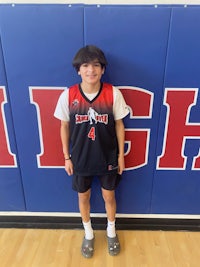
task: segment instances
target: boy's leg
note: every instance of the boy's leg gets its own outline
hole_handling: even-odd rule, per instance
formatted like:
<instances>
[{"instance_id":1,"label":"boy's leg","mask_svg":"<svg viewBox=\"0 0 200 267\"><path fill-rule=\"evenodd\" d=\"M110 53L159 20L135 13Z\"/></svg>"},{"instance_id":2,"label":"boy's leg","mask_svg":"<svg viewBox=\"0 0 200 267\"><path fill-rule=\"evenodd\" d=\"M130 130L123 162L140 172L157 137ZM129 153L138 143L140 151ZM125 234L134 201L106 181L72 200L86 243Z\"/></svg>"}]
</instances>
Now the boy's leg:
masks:
<instances>
[{"instance_id":1,"label":"boy's leg","mask_svg":"<svg viewBox=\"0 0 200 267\"><path fill-rule=\"evenodd\" d=\"M105 202L105 207L107 215L108 222L107 227L107 236L110 237L115 237L116 235L115 228L115 224L116 206L115 192L114 190L110 191L111 190L106 190L102 188L102 192L103 198Z\"/></svg>"},{"instance_id":2,"label":"boy's leg","mask_svg":"<svg viewBox=\"0 0 200 267\"><path fill-rule=\"evenodd\" d=\"M93 177L91 176L87 176L73 175L72 182L72 188L76 191L78 192L79 209L81 214L83 224L85 231L85 238L88 239L92 239L93 237L93 231L91 227L90 216L90 200L92 179Z\"/></svg>"},{"instance_id":3,"label":"boy's leg","mask_svg":"<svg viewBox=\"0 0 200 267\"><path fill-rule=\"evenodd\" d=\"M78 191L78 194L79 208L81 215L82 219L85 223L86 222L90 220L90 199L91 191L90 189L83 193L79 193Z\"/></svg>"},{"instance_id":4,"label":"boy's leg","mask_svg":"<svg viewBox=\"0 0 200 267\"><path fill-rule=\"evenodd\" d=\"M115 221L116 209L116 203L115 194L115 190L119 183L121 179L121 175L120 175L113 173L114 174L104 175L99 177L100 179L102 191L102 195L105 202L105 207L107 215L107 217L110 222L114 222Z\"/></svg>"},{"instance_id":5,"label":"boy's leg","mask_svg":"<svg viewBox=\"0 0 200 267\"><path fill-rule=\"evenodd\" d=\"M94 238L93 230L91 225L90 216L90 199L91 191L89 188L89 190L83 193L78 193L79 205L79 209L81 214L82 220L83 225L85 230L85 238L89 240L90 240Z\"/></svg>"},{"instance_id":6,"label":"boy's leg","mask_svg":"<svg viewBox=\"0 0 200 267\"><path fill-rule=\"evenodd\" d=\"M116 210L116 203L115 194L115 190L107 190L103 188L102 189L102 193L105 204L105 205L107 216L110 221L114 221L115 220Z\"/></svg>"},{"instance_id":7,"label":"boy's leg","mask_svg":"<svg viewBox=\"0 0 200 267\"><path fill-rule=\"evenodd\" d=\"M102 188L102 194L105 202L105 206L108 220L107 226L107 230L108 248L109 254L113 256L119 254L120 250L120 245L118 237L116 233L115 224L116 206L115 192L113 189L112 191L106 190Z\"/></svg>"},{"instance_id":8,"label":"boy's leg","mask_svg":"<svg viewBox=\"0 0 200 267\"><path fill-rule=\"evenodd\" d=\"M85 231L85 234L81 248L82 255L87 258L91 258L93 256L94 246L94 235L93 230L91 225L90 216L90 199L91 191L89 188L89 190L83 193L78 193L79 203L79 209L81 214L83 226Z\"/></svg>"}]
</instances>

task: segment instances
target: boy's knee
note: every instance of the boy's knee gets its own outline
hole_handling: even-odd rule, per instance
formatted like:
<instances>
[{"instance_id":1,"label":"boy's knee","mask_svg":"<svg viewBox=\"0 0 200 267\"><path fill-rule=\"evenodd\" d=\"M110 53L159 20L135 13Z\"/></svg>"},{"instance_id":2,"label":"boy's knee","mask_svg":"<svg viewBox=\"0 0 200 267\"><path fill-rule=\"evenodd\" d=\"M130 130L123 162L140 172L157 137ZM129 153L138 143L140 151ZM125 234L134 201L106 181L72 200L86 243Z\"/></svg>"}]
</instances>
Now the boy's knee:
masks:
<instances>
[{"instance_id":1,"label":"boy's knee","mask_svg":"<svg viewBox=\"0 0 200 267\"><path fill-rule=\"evenodd\" d=\"M90 199L90 190L86 191L88 192L80 193L78 194L79 198L79 201L83 203L85 203L89 201Z\"/></svg>"},{"instance_id":2,"label":"boy's knee","mask_svg":"<svg viewBox=\"0 0 200 267\"><path fill-rule=\"evenodd\" d=\"M113 191L109 191L107 192L103 191L102 196L103 194L103 198L106 203L111 204L114 202L115 202L115 195Z\"/></svg>"}]
</instances>

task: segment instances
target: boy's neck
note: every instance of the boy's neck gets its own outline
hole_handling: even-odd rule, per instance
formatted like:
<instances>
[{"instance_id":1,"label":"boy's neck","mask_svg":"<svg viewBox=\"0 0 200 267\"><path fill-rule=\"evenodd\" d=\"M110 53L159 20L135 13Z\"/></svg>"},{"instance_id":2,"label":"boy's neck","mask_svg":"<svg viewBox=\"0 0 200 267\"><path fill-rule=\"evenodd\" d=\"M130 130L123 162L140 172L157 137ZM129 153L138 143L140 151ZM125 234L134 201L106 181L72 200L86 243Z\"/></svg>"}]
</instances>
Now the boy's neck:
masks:
<instances>
[{"instance_id":1,"label":"boy's neck","mask_svg":"<svg viewBox=\"0 0 200 267\"><path fill-rule=\"evenodd\" d=\"M80 84L83 92L85 93L92 94L90 93L95 93L99 91L101 86L101 83L100 82L96 84L88 84L82 83Z\"/></svg>"}]
</instances>

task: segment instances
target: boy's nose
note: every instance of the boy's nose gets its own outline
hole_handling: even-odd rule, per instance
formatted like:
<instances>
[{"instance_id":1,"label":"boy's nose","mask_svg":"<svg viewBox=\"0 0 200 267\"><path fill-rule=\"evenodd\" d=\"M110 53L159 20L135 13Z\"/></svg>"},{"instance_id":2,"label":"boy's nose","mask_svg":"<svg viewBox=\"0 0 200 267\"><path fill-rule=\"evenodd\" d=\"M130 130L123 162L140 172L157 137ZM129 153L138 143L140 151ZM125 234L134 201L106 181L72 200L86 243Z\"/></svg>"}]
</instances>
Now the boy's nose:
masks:
<instances>
[{"instance_id":1,"label":"boy's nose","mask_svg":"<svg viewBox=\"0 0 200 267\"><path fill-rule=\"evenodd\" d=\"M89 70L92 71L93 71L94 67L91 63L88 67Z\"/></svg>"}]
</instances>

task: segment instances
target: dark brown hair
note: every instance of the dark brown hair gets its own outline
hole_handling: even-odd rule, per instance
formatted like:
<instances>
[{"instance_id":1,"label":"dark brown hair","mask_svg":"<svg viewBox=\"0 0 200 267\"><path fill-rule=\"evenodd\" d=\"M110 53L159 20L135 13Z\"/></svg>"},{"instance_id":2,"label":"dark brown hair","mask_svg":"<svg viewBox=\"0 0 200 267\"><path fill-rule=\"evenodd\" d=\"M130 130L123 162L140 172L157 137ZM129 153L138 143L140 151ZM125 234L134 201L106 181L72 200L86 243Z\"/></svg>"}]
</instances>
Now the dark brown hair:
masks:
<instances>
[{"instance_id":1,"label":"dark brown hair","mask_svg":"<svg viewBox=\"0 0 200 267\"><path fill-rule=\"evenodd\" d=\"M72 62L73 68L74 66L77 72L78 72L80 68L80 66L84 63L88 63L95 60L99 60L97 61L101 64L102 68L105 68L107 64L107 61L105 56L102 50L99 48L93 45L87 45L79 50L76 54Z\"/></svg>"}]
</instances>

